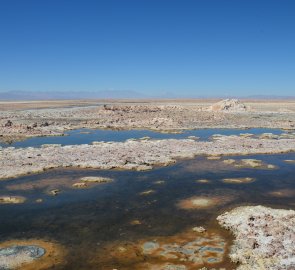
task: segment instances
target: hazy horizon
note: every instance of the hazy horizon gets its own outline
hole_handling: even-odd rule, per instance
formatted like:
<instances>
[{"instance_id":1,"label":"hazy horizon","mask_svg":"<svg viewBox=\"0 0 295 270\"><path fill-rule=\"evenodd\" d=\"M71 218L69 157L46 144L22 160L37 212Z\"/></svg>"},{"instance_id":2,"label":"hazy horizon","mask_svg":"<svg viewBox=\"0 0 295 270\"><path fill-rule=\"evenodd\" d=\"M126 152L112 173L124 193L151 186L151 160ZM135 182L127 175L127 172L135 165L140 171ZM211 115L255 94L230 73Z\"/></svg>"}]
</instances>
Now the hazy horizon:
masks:
<instances>
[{"instance_id":1,"label":"hazy horizon","mask_svg":"<svg viewBox=\"0 0 295 270\"><path fill-rule=\"evenodd\" d=\"M27 100L76 100L89 99L87 100L96 99L133 99L137 100L144 99L205 99L232 99L230 98L239 99L263 99L268 100L285 99L295 99L295 95L289 95L291 96L283 95L196 95L198 94L185 95L168 93L160 95L150 95L144 94L134 91L96 91L90 92L86 91L78 92L80 91L70 93L61 91L53 92L54 91L48 92L20 91L15 91L1 92L0 90L0 101Z\"/></svg>"}]
</instances>

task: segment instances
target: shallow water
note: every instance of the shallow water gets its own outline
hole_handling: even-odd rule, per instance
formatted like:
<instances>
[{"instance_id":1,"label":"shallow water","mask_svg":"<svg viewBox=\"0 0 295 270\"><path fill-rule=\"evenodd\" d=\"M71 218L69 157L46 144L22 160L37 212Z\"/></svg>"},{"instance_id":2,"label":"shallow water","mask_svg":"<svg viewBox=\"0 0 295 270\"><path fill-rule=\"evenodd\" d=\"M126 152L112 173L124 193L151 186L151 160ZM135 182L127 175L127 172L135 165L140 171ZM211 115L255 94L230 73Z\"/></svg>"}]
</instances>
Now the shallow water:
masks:
<instances>
[{"instance_id":1,"label":"shallow water","mask_svg":"<svg viewBox=\"0 0 295 270\"><path fill-rule=\"evenodd\" d=\"M90 144L94 141L124 141L128 139L133 138L138 139L147 136L153 139L168 139L172 138L179 139L187 138L189 136L195 136L200 137L201 140L206 140L215 134L230 135L238 135L242 133L251 133L255 135L259 135L263 133L272 133L277 135L282 134L282 130L278 129L272 129L254 128L252 129L207 129L187 130L180 134L162 133L146 130L104 130L96 129L92 130L88 129L82 129L74 130L66 132L66 136L60 136L36 137L27 139L23 141L19 141L8 143L0 143L0 146L5 147L9 146L18 147L38 147L44 144L58 144L67 145L86 144Z\"/></svg>"},{"instance_id":2,"label":"shallow water","mask_svg":"<svg viewBox=\"0 0 295 270\"><path fill-rule=\"evenodd\" d=\"M27 197L27 201L23 204L15 205L0 205L0 242L11 239L38 238L55 240L62 244L69 252L65 259L65 265L52 267L52 269L136 269L131 262L111 259L109 253L110 248L151 238L174 236L188 230L195 226L200 226L217 231L221 235L230 243L232 238L229 233L219 227L216 221L216 217L226 210L239 205L255 205L260 204L280 208L295 209L294 196L284 197L271 196L270 192L281 190L295 190L294 172L295 164L286 164L284 159L295 159L295 154L281 154L235 157L224 157L224 159L256 158L279 167L274 170L250 169L236 168L230 165L226 165L220 160L208 160L204 157L197 157L192 160L182 160L172 166L159 168L144 172L111 170L112 171L67 169L59 170L53 170L40 174L31 175L0 182L0 195L21 195ZM218 196L231 197L228 201L221 202L213 207L206 209L183 210L178 207L178 201L199 195L211 197ZM73 183L78 182L79 178L85 176L104 176L113 178L114 182L98 185L94 185L90 188L82 189L71 188ZM246 184L227 184L222 182L222 178L232 178L234 177L255 177L256 181ZM236 267L226 259L220 266L230 270ZM61 189L61 193L56 196L51 196L46 193L53 188ZM210 183L197 183L197 179L209 179ZM147 195L140 195L143 191L153 190L154 192ZM141 224L133 225L133 220L139 220ZM44 199L40 204L35 201L40 198ZM155 183L160 180L165 182Z\"/></svg>"}]
</instances>

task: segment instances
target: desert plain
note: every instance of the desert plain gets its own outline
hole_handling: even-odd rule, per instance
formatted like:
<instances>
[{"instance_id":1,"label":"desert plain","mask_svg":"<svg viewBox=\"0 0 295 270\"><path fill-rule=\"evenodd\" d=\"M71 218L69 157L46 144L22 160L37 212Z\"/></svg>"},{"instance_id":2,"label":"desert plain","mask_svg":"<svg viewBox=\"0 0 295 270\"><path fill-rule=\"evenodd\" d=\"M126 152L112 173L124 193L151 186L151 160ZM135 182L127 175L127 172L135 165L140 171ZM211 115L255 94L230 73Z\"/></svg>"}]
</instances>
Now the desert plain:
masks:
<instances>
[{"instance_id":1,"label":"desert plain","mask_svg":"<svg viewBox=\"0 0 295 270\"><path fill-rule=\"evenodd\" d=\"M27 205L33 205L32 209L45 206L48 199L61 205L70 204L65 198L62 202L63 189L75 190L81 194L94 191L101 192L100 187L110 189L121 183L119 179L87 175L73 180L76 171L89 173L96 172L125 173L134 172L143 179L154 171L167 167L171 175L183 174L184 179L187 172L181 170L178 164L184 164L190 171L199 172L206 169L212 179L192 179L198 190L189 196L176 190L171 191L175 196L175 202L168 196L170 191L166 188L168 205L146 210L151 216L153 211L165 211L165 207L175 210L175 218L194 220L198 225L189 224L176 226L166 232L153 230L147 220L133 219L128 225L141 228L134 239L116 238L111 241L96 239L104 242L103 246L97 245L86 257L87 263L76 264L66 240L60 241L53 231L47 235L36 225L36 233L5 234L7 226L3 225L0 241L0 269L76 269L111 269L138 269L173 270L208 269L295 269L295 206L292 195L293 185L267 192L264 205L257 204L249 198L245 200L240 199L248 194L242 187L250 188L258 198L262 189L255 191L256 185L262 185L257 178L264 175L276 176L281 169L279 165L267 161L268 156L292 155L285 159L283 165L290 177L295 161L292 156L295 151L295 100L243 100L231 99L187 100L84 100L0 102L0 179L1 183L0 204L4 216L10 211L18 211ZM70 130L80 130L82 143L84 134L97 130L115 131L138 130L166 134L167 138L157 139L146 136L119 141L97 139L90 143L75 144L49 143L27 147L15 147L14 143L38 138L69 137ZM136 193L138 200L147 200L149 205L156 203L161 196L157 190L165 188L169 181L168 175L166 179L157 179L144 189ZM179 138L170 136L196 130L213 130L217 132L205 140L194 135ZM42 179L32 179L56 171L70 170L68 178ZM272 205L272 200L281 196L286 199L286 203ZM215 170L228 173L223 178L213 179ZM198 213L212 224L199 224ZM41 197L33 202L30 196L33 191ZM74 200L75 196L72 190L67 196ZM54 208L47 206L50 212L54 217ZM219 130L228 130L227 134L219 134ZM239 170L248 175L237 176ZM110 211L106 204L102 211ZM189 187L187 193L191 193L193 189ZM235 129L240 132L231 135ZM190 162L198 163L190 167ZM97 231L91 231L92 237ZM262 161L260 155L267 159Z\"/></svg>"}]
</instances>

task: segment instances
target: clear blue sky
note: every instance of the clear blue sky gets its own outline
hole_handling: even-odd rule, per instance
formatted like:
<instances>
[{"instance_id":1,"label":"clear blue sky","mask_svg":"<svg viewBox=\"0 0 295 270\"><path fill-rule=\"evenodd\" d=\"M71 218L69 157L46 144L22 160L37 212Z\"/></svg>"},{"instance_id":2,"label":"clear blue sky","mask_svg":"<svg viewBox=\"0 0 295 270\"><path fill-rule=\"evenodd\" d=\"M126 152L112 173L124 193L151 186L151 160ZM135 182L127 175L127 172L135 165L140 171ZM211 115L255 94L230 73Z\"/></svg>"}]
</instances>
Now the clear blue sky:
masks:
<instances>
[{"instance_id":1,"label":"clear blue sky","mask_svg":"<svg viewBox=\"0 0 295 270\"><path fill-rule=\"evenodd\" d=\"M131 90L152 95L170 92L179 95L249 95L256 94L295 95L295 0L129 0L0 0L0 91L18 90L37 91L76 91Z\"/></svg>"}]
</instances>

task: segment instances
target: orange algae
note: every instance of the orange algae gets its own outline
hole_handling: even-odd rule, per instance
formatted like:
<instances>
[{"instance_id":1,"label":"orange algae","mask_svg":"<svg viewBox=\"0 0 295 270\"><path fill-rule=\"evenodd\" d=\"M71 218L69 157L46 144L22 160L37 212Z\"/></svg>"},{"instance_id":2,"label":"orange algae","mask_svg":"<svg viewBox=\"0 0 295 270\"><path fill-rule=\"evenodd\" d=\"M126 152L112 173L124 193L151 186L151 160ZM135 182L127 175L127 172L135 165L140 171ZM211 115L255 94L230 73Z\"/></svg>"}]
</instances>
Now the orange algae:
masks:
<instances>
[{"instance_id":1,"label":"orange algae","mask_svg":"<svg viewBox=\"0 0 295 270\"><path fill-rule=\"evenodd\" d=\"M200 233L198 233L191 230L173 236L152 238L143 239L136 242L116 243L105 248L103 253L100 254L100 259L103 265L108 265L115 268L125 269L152 270L159 269L163 270L170 269L179 269L188 270L199 269L199 267L218 267L223 263L225 256L228 251L228 245L222 236L215 232L211 231Z\"/></svg>"},{"instance_id":2,"label":"orange algae","mask_svg":"<svg viewBox=\"0 0 295 270\"><path fill-rule=\"evenodd\" d=\"M283 198L287 198L294 197L295 195L295 189L278 189L280 190L276 190L268 193L270 196Z\"/></svg>"},{"instance_id":3,"label":"orange algae","mask_svg":"<svg viewBox=\"0 0 295 270\"><path fill-rule=\"evenodd\" d=\"M180 200L176 205L178 208L186 210L203 209L208 209L216 206L223 205L235 199L235 195L234 195L226 190L222 191L223 190L219 191L219 192L211 194L206 194L195 196L190 197L186 199Z\"/></svg>"}]
</instances>

